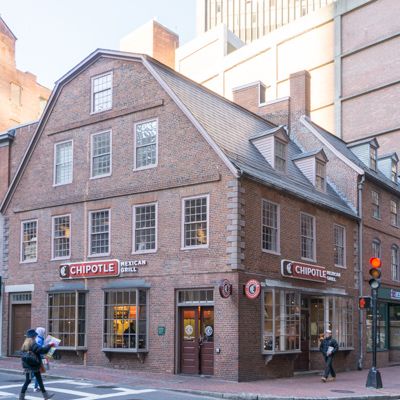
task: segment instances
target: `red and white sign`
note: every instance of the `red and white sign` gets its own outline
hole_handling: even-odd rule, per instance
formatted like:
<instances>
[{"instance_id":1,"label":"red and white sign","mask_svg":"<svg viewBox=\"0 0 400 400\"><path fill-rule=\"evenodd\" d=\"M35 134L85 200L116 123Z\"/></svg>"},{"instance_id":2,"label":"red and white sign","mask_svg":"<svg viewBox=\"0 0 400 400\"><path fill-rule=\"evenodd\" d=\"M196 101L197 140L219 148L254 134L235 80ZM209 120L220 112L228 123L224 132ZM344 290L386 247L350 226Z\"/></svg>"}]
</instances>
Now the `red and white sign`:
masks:
<instances>
[{"instance_id":1,"label":"red and white sign","mask_svg":"<svg viewBox=\"0 0 400 400\"><path fill-rule=\"evenodd\" d=\"M258 297L260 293L261 289L261 285L260 284L257 280L251 279L246 284L244 289L245 291L246 296L251 299L254 299Z\"/></svg>"},{"instance_id":2,"label":"red and white sign","mask_svg":"<svg viewBox=\"0 0 400 400\"><path fill-rule=\"evenodd\" d=\"M60 266L60 279L69 279L88 278L118 276L120 273L120 264L119 260L109 260L105 261L101 261L85 262L76 263L64 264Z\"/></svg>"},{"instance_id":3,"label":"red and white sign","mask_svg":"<svg viewBox=\"0 0 400 400\"><path fill-rule=\"evenodd\" d=\"M225 279L223 279L220 281L219 288L219 292L221 297L224 298L229 298L231 294L232 290L232 286L229 280Z\"/></svg>"},{"instance_id":4,"label":"red and white sign","mask_svg":"<svg viewBox=\"0 0 400 400\"><path fill-rule=\"evenodd\" d=\"M327 282L327 272L326 268L320 266L310 265L288 260L282 260L281 265L281 271L283 276L293 278L306 280L320 282Z\"/></svg>"}]
</instances>

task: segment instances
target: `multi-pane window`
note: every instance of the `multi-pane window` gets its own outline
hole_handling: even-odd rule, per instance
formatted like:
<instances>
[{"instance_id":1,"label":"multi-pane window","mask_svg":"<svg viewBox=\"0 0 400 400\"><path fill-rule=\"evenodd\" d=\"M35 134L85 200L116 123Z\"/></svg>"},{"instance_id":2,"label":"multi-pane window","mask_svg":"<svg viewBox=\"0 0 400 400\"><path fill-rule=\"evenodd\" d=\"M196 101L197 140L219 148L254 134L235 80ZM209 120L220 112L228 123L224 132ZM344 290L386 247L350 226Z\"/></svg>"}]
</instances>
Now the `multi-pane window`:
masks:
<instances>
[{"instance_id":1,"label":"multi-pane window","mask_svg":"<svg viewBox=\"0 0 400 400\"><path fill-rule=\"evenodd\" d=\"M388 347L387 342L388 337L387 332L387 310L386 303L378 302L377 315L377 320L378 322L376 326L377 332L377 340L376 345L377 349L385 349ZM367 314L366 320L367 348L368 350L372 350L373 339L372 334L373 309L368 309Z\"/></svg>"},{"instance_id":2,"label":"multi-pane window","mask_svg":"<svg viewBox=\"0 0 400 400\"><path fill-rule=\"evenodd\" d=\"M61 344L60 346L74 349L87 347L86 338L86 294L81 292L58 292L56 293L49 293L48 298L48 333L53 336L61 339Z\"/></svg>"},{"instance_id":3,"label":"multi-pane window","mask_svg":"<svg viewBox=\"0 0 400 400\"><path fill-rule=\"evenodd\" d=\"M397 183L397 163L393 160L392 159L391 166L391 180L396 183Z\"/></svg>"},{"instance_id":4,"label":"multi-pane window","mask_svg":"<svg viewBox=\"0 0 400 400\"><path fill-rule=\"evenodd\" d=\"M301 214L301 254L302 258L306 259L315 260L314 247L315 242L314 221L314 217L306 214Z\"/></svg>"},{"instance_id":5,"label":"multi-pane window","mask_svg":"<svg viewBox=\"0 0 400 400\"><path fill-rule=\"evenodd\" d=\"M317 161L316 164L316 177L315 184L316 188L320 189L321 190L325 190L325 166L324 164Z\"/></svg>"},{"instance_id":6,"label":"multi-pane window","mask_svg":"<svg viewBox=\"0 0 400 400\"><path fill-rule=\"evenodd\" d=\"M266 201L262 201L262 249L273 252L279 252L279 205Z\"/></svg>"},{"instance_id":7,"label":"multi-pane window","mask_svg":"<svg viewBox=\"0 0 400 400\"><path fill-rule=\"evenodd\" d=\"M372 170L376 170L376 165L377 151L374 147L370 146L370 167Z\"/></svg>"},{"instance_id":8,"label":"multi-pane window","mask_svg":"<svg viewBox=\"0 0 400 400\"><path fill-rule=\"evenodd\" d=\"M72 164L73 156L73 143L71 139L70 141L59 143L55 145L55 185L66 184L72 182L72 176L73 162Z\"/></svg>"},{"instance_id":9,"label":"multi-pane window","mask_svg":"<svg viewBox=\"0 0 400 400\"><path fill-rule=\"evenodd\" d=\"M391 225L398 227L398 202L395 200L391 199L391 207L390 205L391 213L390 217L391 219Z\"/></svg>"},{"instance_id":10,"label":"multi-pane window","mask_svg":"<svg viewBox=\"0 0 400 400\"><path fill-rule=\"evenodd\" d=\"M92 144L92 163L91 167L92 177L98 177L103 176L110 175L111 171L111 132L105 132L101 133L95 134L91 136Z\"/></svg>"},{"instance_id":11,"label":"multi-pane window","mask_svg":"<svg viewBox=\"0 0 400 400\"><path fill-rule=\"evenodd\" d=\"M392 280L395 281L399 281L399 248L395 245L394 244L391 248L391 264Z\"/></svg>"},{"instance_id":12,"label":"multi-pane window","mask_svg":"<svg viewBox=\"0 0 400 400\"><path fill-rule=\"evenodd\" d=\"M183 247L197 247L206 246L208 243L208 197L199 197L195 198L184 199L183 206Z\"/></svg>"},{"instance_id":13,"label":"multi-pane window","mask_svg":"<svg viewBox=\"0 0 400 400\"><path fill-rule=\"evenodd\" d=\"M134 240L133 247L135 252L141 252L156 251L156 223L157 225L156 216L157 208L156 204L149 204L147 205L134 206L134 234L133 236Z\"/></svg>"},{"instance_id":14,"label":"multi-pane window","mask_svg":"<svg viewBox=\"0 0 400 400\"><path fill-rule=\"evenodd\" d=\"M38 233L37 228L38 224L37 220L27 221L22 223L22 237L21 262L37 261L37 245Z\"/></svg>"},{"instance_id":15,"label":"multi-pane window","mask_svg":"<svg viewBox=\"0 0 400 400\"><path fill-rule=\"evenodd\" d=\"M157 165L157 120L153 120L142 123L135 124L135 167L136 169L149 167Z\"/></svg>"},{"instance_id":16,"label":"multi-pane window","mask_svg":"<svg viewBox=\"0 0 400 400\"><path fill-rule=\"evenodd\" d=\"M380 194L378 191L372 190L372 216L379 219L380 217Z\"/></svg>"},{"instance_id":17,"label":"multi-pane window","mask_svg":"<svg viewBox=\"0 0 400 400\"><path fill-rule=\"evenodd\" d=\"M286 172L286 145L280 141L279 140L275 140L275 169L278 171L282 172Z\"/></svg>"},{"instance_id":18,"label":"multi-pane window","mask_svg":"<svg viewBox=\"0 0 400 400\"><path fill-rule=\"evenodd\" d=\"M127 289L125 290L105 291L104 296L104 317L105 315L103 335L104 350L111 349L122 349L134 351L146 351L148 347L148 326L147 322L148 318L148 291L139 289Z\"/></svg>"},{"instance_id":19,"label":"multi-pane window","mask_svg":"<svg viewBox=\"0 0 400 400\"><path fill-rule=\"evenodd\" d=\"M372 243L372 257L379 258L381 257L381 243L378 239L374 239Z\"/></svg>"},{"instance_id":20,"label":"multi-pane window","mask_svg":"<svg viewBox=\"0 0 400 400\"><path fill-rule=\"evenodd\" d=\"M334 261L335 265L340 266L345 266L345 228L339 225L334 224Z\"/></svg>"},{"instance_id":21,"label":"multi-pane window","mask_svg":"<svg viewBox=\"0 0 400 400\"><path fill-rule=\"evenodd\" d=\"M98 112L107 110L112 108L112 75L113 74L109 73L92 79L92 112Z\"/></svg>"},{"instance_id":22,"label":"multi-pane window","mask_svg":"<svg viewBox=\"0 0 400 400\"><path fill-rule=\"evenodd\" d=\"M399 349L400 347L400 337L399 333L400 329L400 306L397 302L397 304L389 304L389 329L390 327L389 337L390 343L389 348L394 348Z\"/></svg>"},{"instance_id":23,"label":"multi-pane window","mask_svg":"<svg viewBox=\"0 0 400 400\"><path fill-rule=\"evenodd\" d=\"M109 210L90 212L90 255L98 255L109 254L110 251L109 248L110 237L109 230L110 219Z\"/></svg>"},{"instance_id":24,"label":"multi-pane window","mask_svg":"<svg viewBox=\"0 0 400 400\"><path fill-rule=\"evenodd\" d=\"M70 215L62 215L64 216L53 217L53 258L70 258L70 229L71 231Z\"/></svg>"}]
</instances>

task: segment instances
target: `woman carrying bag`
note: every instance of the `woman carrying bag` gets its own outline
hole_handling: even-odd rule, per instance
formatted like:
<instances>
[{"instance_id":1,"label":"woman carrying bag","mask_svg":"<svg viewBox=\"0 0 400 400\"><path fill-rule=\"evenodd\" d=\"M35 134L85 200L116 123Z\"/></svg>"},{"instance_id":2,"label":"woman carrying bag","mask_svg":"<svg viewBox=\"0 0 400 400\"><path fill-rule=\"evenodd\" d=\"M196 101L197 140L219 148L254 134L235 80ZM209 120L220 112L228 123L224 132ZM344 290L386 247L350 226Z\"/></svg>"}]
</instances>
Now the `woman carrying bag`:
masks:
<instances>
[{"instance_id":1,"label":"woman carrying bag","mask_svg":"<svg viewBox=\"0 0 400 400\"><path fill-rule=\"evenodd\" d=\"M32 373L33 373L38 382L40 388L44 399L49 399L53 397L54 393L49 393L45 390L41 374L41 368L43 368L42 362L40 356L42 354L46 354L50 349L53 345L53 343L45 346L41 346L34 341L38 333L33 329L29 329L26 334L26 338L21 349L22 354L21 358L22 360L22 364L26 378L24 385L22 387L20 395L18 400L25 400L25 395L27 388L31 381L31 377Z\"/></svg>"}]
</instances>

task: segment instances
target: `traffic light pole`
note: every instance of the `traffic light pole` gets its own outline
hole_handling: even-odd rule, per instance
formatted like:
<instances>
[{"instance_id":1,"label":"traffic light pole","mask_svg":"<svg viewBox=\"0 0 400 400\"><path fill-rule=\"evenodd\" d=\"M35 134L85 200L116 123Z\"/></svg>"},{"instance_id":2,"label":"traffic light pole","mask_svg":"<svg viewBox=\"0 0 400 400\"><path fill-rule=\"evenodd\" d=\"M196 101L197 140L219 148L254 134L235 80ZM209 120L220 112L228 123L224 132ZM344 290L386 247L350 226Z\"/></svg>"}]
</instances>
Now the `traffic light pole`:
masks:
<instances>
[{"instance_id":1,"label":"traffic light pole","mask_svg":"<svg viewBox=\"0 0 400 400\"><path fill-rule=\"evenodd\" d=\"M372 327L372 340L373 360L373 364L368 374L366 386L367 388L371 388L378 389L382 388L382 384L381 375L379 371L376 367L377 362L376 358L377 352L376 346L377 342L377 303L378 289L372 289L372 308L373 312Z\"/></svg>"}]
</instances>

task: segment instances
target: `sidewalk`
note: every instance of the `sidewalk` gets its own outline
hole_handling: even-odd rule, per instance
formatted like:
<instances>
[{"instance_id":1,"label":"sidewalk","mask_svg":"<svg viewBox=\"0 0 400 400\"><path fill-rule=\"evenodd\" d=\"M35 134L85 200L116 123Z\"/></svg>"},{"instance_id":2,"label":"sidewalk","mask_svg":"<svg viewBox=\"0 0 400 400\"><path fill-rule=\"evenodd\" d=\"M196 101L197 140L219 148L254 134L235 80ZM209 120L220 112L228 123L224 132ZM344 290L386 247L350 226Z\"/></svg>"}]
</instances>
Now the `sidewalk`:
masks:
<instances>
[{"instance_id":1,"label":"sidewalk","mask_svg":"<svg viewBox=\"0 0 400 400\"><path fill-rule=\"evenodd\" d=\"M365 388L368 370L354 371L338 374L338 379L333 382L322 383L320 376L299 376L292 378L237 383L206 378L189 376L149 373L89 366L87 367L58 363L51 363L51 369L45 376L57 378L82 379L94 380L109 384L127 386L137 386L149 388L173 390L196 394L201 394L219 398L261 400L271 400L275 399L284 400L321 399L359 400L392 399L400 399L400 366L385 368L380 369L384 388L377 390ZM20 358L8 358L0 358L0 371L22 373Z\"/></svg>"}]
</instances>

